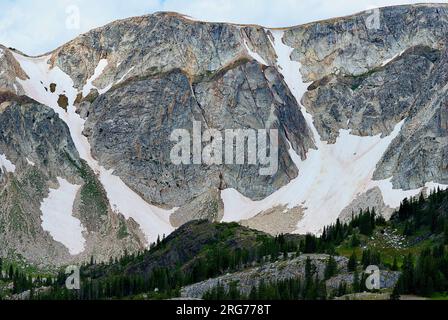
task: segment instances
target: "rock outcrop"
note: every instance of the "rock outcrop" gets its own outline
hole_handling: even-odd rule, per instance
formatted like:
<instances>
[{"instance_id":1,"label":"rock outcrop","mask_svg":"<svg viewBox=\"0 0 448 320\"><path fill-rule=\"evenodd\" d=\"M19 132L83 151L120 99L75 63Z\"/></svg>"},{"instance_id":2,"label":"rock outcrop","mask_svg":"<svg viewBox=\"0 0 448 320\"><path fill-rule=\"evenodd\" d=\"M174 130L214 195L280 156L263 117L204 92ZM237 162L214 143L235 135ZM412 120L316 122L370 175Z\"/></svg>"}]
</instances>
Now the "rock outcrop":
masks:
<instances>
[{"instance_id":1,"label":"rock outcrop","mask_svg":"<svg viewBox=\"0 0 448 320\"><path fill-rule=\"evenodd\" d=\"M236 287L243 296L249 296L251 292L252 288L259 286L262 281L265 284L270 284L292 279L299 281L304 281L305 277L305 267L307 259L311 262L314 272L313 276L321 280L325 279L325 269L330 256L323 254L305 254L293 259L269 263L258 267L235 273L229 274L184 287L181 290L181 297L187 299L201 299L207 293L219 286L223 287L224 291L228 292L230 286L236 284ZM349 291L354 282L355 277L353 272L347 272L347 268L348 258L337 256L334 258L336 262L338 275L325 280L326 290L328 295L333 296L336 294L341 285L345 285ZM380 272L380 286L381 290L394 288L402 273L384 270Z\"/></svg>"},{"instance_id":2,"label":"rock outcrop","mask_svg":"<svg viewBox=\"0 0 448 320\"><path fill-rule=\"evenodd\" d=\"M310 259L312 265L315 269L315 276L322 280L324 277L325 266L330 256L322 254L312 254L310 255L302 255L291 260L279 261L262 265L262 266L236 273L226 275L216 278L211 279L182 288L181 295L184 298L196 298L201 299L203 295L220 285L227 291L232 283L237 283L237 287L241 294L248 297L253 287L257 287L262 280L265 284L291 279L305 279L305 267L307 259ZM335 257L337 265L338 272L344 272L347 268L348 259L344 257Z\"/></svg>"}]
</instances>

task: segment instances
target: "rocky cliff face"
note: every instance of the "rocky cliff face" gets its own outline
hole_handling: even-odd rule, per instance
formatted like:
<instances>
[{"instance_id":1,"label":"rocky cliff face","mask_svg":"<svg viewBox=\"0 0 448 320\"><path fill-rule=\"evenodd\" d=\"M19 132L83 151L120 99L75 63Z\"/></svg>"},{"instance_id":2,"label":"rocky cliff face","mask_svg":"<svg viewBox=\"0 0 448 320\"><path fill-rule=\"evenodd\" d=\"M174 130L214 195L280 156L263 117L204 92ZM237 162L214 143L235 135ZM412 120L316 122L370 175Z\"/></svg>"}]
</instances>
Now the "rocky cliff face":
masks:
<instances>
[{"instance_id":1,"label":"rocky cliff face","mask_svg":"<svg viewBox=\"0 0 448 320\"><path fill-rule=\"evenodd\" d=\"M309 24L288 29L285 34L285 43L295 48L293 59L300 61L303 67L301 71L306 82L319 80L330 74L338 73L355 76L362 75L392 59L405 50L417 46L426 46L436 49L444 48L446 44L447 6L443 4L428 4L426 5L412 5L381 8L376 11L372 10L344 18L338 18Z\"/></svg>"},{"instance_id":2,"label":"rocky cliff face","mask_svg":"<svg viewBox=\"0 0 448 320\"><path fill-rule=\"evenodd\" d=\"M377 180L391 178L395 188L417 189L429 181L447 184L446 145L447 138L446 123L446 108L440 110L440 104L444 93L440 90L444 85L433 91L435 101L428 102L432 105L424 107L425 102L420 99L431 100L428 90L435 89L435 82L444 72L444 63L442 59L446 50L446 37L448 21L448 8L444 5L416 5L386 8L378 12L376 17L372 11L346 18L315 23L291 29L285 33L285 42L296 48L292 57L302 63L302 73L305 81L314 81L304 99L307 110L313 114L316 127L323 140L334 143L340 129L351 129L353 134L362 135L390 134L398 120L406 119L405 128L409 126L420 133L403 129L399 136L389 148L374 175ZM372 27L367 23L369 18L378 20L378 28ZM410 143L405 151L401 146L405 140Z\"/></svg>"},{"instance_id":3,"label":"rocky cliff face","mask_svg":"<svg viewBox=\"0 0 448 320\"><path fill-rule=\"evenodd\" d=\"M265 69L257 63L243 60L225 73L194 83L190 83L187 75L180 70L175 70L169 73L142 79L131 79L113 88L95 100L89 108L90 112L87 125L94 156L108 168L114 168L115 172L134 190L138 190L145 200L160 206L180 207L212 189L235 188L251 198L260 199L265 197L287 183L298 174L288 154L287 136L295 136L305 155L306 143L311 143L305 122L294 100L274 68ZM279 171L274 176L259 176L257 166L206 166L194 165L179 166L171 163L170 154L173 144L167 140L173 129L187 129L192 132L193 121L201 121L202 130L211 129L221 130L223 137L225 128L277 128L281 130ZM276 119L287 119L284 123ZM273 116L275 121L268 123ZM112 112L111 105L115 106Z\"/></svg>"},{"instance_id":4,"label":"rocky cliff face","mask_svg":"<svg viewBox=\"0 0 448 320\"><path fill-rule=\"evenodd\" d=\"M448 133L447 82L447 52L445 48L429 76L419 87L417 97L408 114L408 119L400 135L391 145L379 165L374 177L380 178L393 176L392 180L395 186L399 186L403 188L416 188L428 181L434 181L447 184L448 176Z\"/></svg>"},{"instance_id":5,"label":"rocky cliff face","mask_svg":"<svg viewBox=\"0 0 448 320\"><path fill-rule=\"evenodd\" d=\"M104 259L125 250L137 250L191 219L234 220L272 232L319 232L323 226L366 206L374 206L386 215L405 197L418 194L423 187L446 186L448 182L448 154L446 92L446 42L448 27L448 5L414 5L394 7L280 30L271 30L261 27L195 21L174 13L162 13L117 21L82 35L46 56L32 58L0 46L0 88L2 95L0 109L0 196L7 199L0 204L3 252L15 251L27 257L49 262L62 262L94 255ZM174 143L169 138L174 129L185 129L192 134L193 121L201 122L201 129L277 129L279 133L279 152L278 171L270 176L259 175L260 165L174 165L169 158ZM83 231L84 251L74 256L42 224L41 202L54 196L51 190L59 190L58 177L79 188L68 216L78 219ZM18 227L12 221L26 222L27 228ZM23 235L24 241L11 239L17 234ZM29 180L32 173L37 175L35 183ZM372 27L368 20L373 18L378 24Z\"/></svg>"},{"instance_id":6,"label":"rocky cliff face","mask_svg":"<svg viewBox=\"0 0 448 320\"><path fill-rule=\"evenodd\" d=\"M122 253L125 249L134 250L142 248L144 242L139 235L138 225L111 212L103 191L94 174L80 158L70 136L69 130L53 110L29 98L7 93L1 95L0 131L0 151L15 168L9 171L3 166L0 171L0 243L0 255L13 258L22 257L38 265L63 264L75 260L84 260L93 255L102 260ZM86 241L83 252L73 257L65 246L52 238L51 233L44 229L41 202L49 195L49 188L58 188L58 177L82 186L73 205L73 214L85 228L83 234ZM62 230L66 229L62 223L57 226Z\"/></svg>"}]
</instances>

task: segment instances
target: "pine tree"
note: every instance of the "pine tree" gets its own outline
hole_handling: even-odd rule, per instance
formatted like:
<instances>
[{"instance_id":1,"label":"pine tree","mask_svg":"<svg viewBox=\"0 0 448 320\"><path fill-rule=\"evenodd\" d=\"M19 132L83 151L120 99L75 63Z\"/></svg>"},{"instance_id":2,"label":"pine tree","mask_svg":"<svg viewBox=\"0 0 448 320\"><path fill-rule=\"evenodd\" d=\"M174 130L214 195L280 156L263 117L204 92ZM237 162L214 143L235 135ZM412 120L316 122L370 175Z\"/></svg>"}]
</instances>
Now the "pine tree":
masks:
<instances>
[{"instance_id":1,"label":"pine tree","mask_svg":"<svg viewBox=\"0 0 448 320\"><path fill-rule=\"evenodd\" d=\"M394 287L394 288L391 295L390 296L390 300L400 300L400 287L399 289L400 284L398 282Z\"/></svg>"},{"instance_id":2,"label":"pine tree","mask_svg":"<svg viewBox=\"0 0 448 320\"><path fill-rule=\"evenodd\" d=\"M409 255L405 257L403 263L402 268L401 285L404 293L405 292L413 292L414 288L414 263L412 254L409 254Z\"/></svg>"},{"instance_id":3,"label":"pine tree","mask_svg":"<svg viewBox=\"0 0 448 320\"><path fill-rule=\"evenodd\" d=\"M229 285L229 291L228 295L231 300L239 300L241 298L241 294L238 288L238 287L237 283L233 282Z\"/></svg>"},{"instance_id":4,"label":"pine tree","mask_svg":"<svg viewBox=\"0 0 448 320\"><path fill-rule=\"evenodd\" d=\"M12 265L9 266L8 278L9 280L13 280L14 278L14 269Z\"/></svg>"},{"instance_id":5,"label":"pine tree","mask_svg":"<svg viewBox=\"0 0 448 320\"><path fill-rule=\"evenodd\" d=\"M263 279L262 279L259 284L258 289L258 299L262 300L263 299L266 297L266 291L267 293L266 286Z\"/></svg>"},{"instance_id":6,"label":"pine tree","mask_svg":"<svg viewBox=\"0 0 448 320\"><path fill-rule=\"evenodd\" d=\"M370 254L369 250L364 250L362 253L361 263L364 269L368 266L370 265Z\"/></svg>"},{"instance_id":7,"label":"pine tree","mask_svg":"<svg viewBox=\"0 0 448 320\"><path fill-rule=\"evenodd\" d=\"M337 293L338 298L339 297L343 296L347 294L347 286L345 282L341 282L339 285Z\"/></svg>"},{"instance_id":8,"label":"pine tree","mask_svg":"<svg viewBox=\"0 0 448 320\"><path fill-rule=\"evenodd\" d=\"M323 300L325 300L327 299L327 294L326 285L325 281L319 281L318 277L316 275L317 298Z\"/></svg>"},{"instance_id":9,"label":"pine tree","mask_svg":"<svg viewBox=\"0 0 448 320\"><path fill-rule=\"evenodd\" d=\"M255 286L253 286L249 295L249 300L253 300L254 301L260 299L258 298L258 294L257 287Z\"/></svg>"},{"instance_id":10,"label":"pine tree","mask_svg":"<svg viewBox=\"0 0 448 320\"><path fill-rule=\"evenodd\" d=\"M316 274L316 280L315 282L314 275L316 270L315 266L311 263L311 259L308 257L305 264L305 280L304 293L303 295L305 300L315 300L316 298L317 292L316 281L318 280Z\"/></svg>"},{"instance_id":11,"label":"pine tree","mask_svg":"<svg viewBox=\"0 0 448 320\"><path fill-rule=\"evenodd\" d=\"M394 257L393 266L392 264L391 270L394 271L398 271L399 267L398 269L398 264L397 257Z\"/></svg>"},{"instance_id":12,"label":"pine tree","mask_svg":"<svg viewBox=\"0 0 448 320\"><path fill-rule=\"evenodd\" d=\"M353 234L351 238L351 242L350 244L352 248L355 248L360 246L360 241L356 233L354 234Z\"/></svg>"},{"instance_id":13,"label":"pine tree","mask_svg":"<svg viewBox=\"0 0 448 320\"><path fill-rule=\"evenodd\" d=\"M447 246L448 244L448 223L446 222L445 221L444 232L444 242Z\"/></svg>"},{"instance_id":14,"label":"pine tree","mask_svg":"<svg viewBox=\"0 0 448 320\"><path fill-rule=\"evenodd\" d=\"M356 293L361 291L361 288L359 274L355 269L353 280L353 292L355 292Z\"/></svg>"},{"instance_id":15,"label":"pine tree","mask_svg":"<svg viewBox=\"0 0 448 320\"><path fill-rule=\"evenodd\" d=\"M329 260L327 262L324 273L325 279L326 281L335 275L336 275L337 271L337 263L333 256L330 256Z\"/></svg>"},{"instance_id":16,"label":"pine tree","mask_svg":"<svg viewBox=\"0 0 448 320\"><path fill-rule=\"evenodd\" d=\"M349 273L350 272L354 272L357 268L357 257L355 252L353 252L349 259L347 267Z\"/></svg>"}]
</instances>

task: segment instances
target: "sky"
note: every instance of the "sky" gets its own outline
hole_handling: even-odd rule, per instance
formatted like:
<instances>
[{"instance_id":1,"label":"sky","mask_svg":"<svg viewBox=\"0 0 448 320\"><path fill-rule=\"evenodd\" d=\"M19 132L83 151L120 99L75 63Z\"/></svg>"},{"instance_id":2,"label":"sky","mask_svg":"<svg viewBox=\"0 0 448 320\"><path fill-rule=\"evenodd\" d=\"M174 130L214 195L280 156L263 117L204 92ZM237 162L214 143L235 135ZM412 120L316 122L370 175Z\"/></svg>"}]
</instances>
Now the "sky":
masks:
<instances>
[{"instance_id":1,"label":"sky","mask_svg":"<svg viewBox=\"0 0 448 320\"><path fill-rule=\"evenodd\" d=\"M376 7L391 5L430 2L441 2L448 3L448 1L401 0L229 0L78 0L0 0L0 44L18 49L29 55L37 55L51 51L80 34L118 19L161 11L176 11L193 17L199 20L253 24L258 24L268 27L285 27L334 17L347 15Z\"/></svg>"}]
</instances>

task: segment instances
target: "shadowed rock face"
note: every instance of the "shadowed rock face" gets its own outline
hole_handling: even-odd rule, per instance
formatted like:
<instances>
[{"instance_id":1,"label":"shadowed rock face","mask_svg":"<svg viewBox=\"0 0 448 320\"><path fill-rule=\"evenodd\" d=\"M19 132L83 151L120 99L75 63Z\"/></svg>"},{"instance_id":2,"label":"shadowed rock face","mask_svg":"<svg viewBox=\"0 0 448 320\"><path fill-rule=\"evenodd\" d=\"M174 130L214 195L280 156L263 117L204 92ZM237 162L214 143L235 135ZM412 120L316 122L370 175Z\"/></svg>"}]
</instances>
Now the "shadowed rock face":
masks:
<instances>
[{"instance_id":1,"label":"shadowed rock face","mask_svg":"<svg viewBox=\"0 0 448 320\"><path fill-rule=\"evenodd\" d=\"M288 154L289 145L287 139L302 158L306 157L307 150L314 145L308 128L297 103L275 67L275 54L267 34L262 27L250 26L244 27L228 24L194 22L176 14L163 13L116 22L83 35L59 49L52 55L52 61L71 76L79 89L92 74L100 59L107 59L108 63L102 75L93 83L101 89L112 83L118 84L97 99L93 99L91 106L84 104L82 114L88 120L85 134L90 136L94 155L106 168L113 168L122 179L149 202L160 206L179 207L211 189L234 188L252 199L262 199L290 181L297 176L297 171ZM258 174L259 166L221 166L217 167L191 166L175 166L171 164L170 151L174 144L169 141L170 133L176 129L192 130L193 120L202 122L202 129L263 129L278 128L280 132L279 169L275 175L266 177ZM248 53L246 46L259 53L266 61L270 61L273 67L264 66L254 60Z\"/></svg>"},{"instance_id":2,"label":"shadowed rock face","mask_svg":"<svg viewBox=\"0 0 448 320\"><path fill-rule=\"evenodd\" d=\"M448 94L446 85L448 81L448 53L445 49L440 59L434 67L430 76L422 83L416 100L408 114L408 118L399 136L393 142L377 167L375 177L379 179L393 176L392 182L396 186L412 189L419 187L427 181L431 181L448 184Z\"/></svg>"},{"instance_id":3,"label":"shadowed rock face","mask_svg":"<svg viewBox=\"0 0 448 320\"><path fill-rule=\"evenodd\" d=\"M64 177L75 175L75 170L68 163L68 158L77 159L75 163L80 164L78 153L72 141L67 127L59 118L53 110L34 101L25 97L18 97L11 93L5 93L0 96L0 101L4 108L0 113L0 149L3 153L7 154L12 163L18 163L27 164L26 159L27 158L34 163L38 163L52 179L57 176Z\"/></svg>"}]
</instances>

